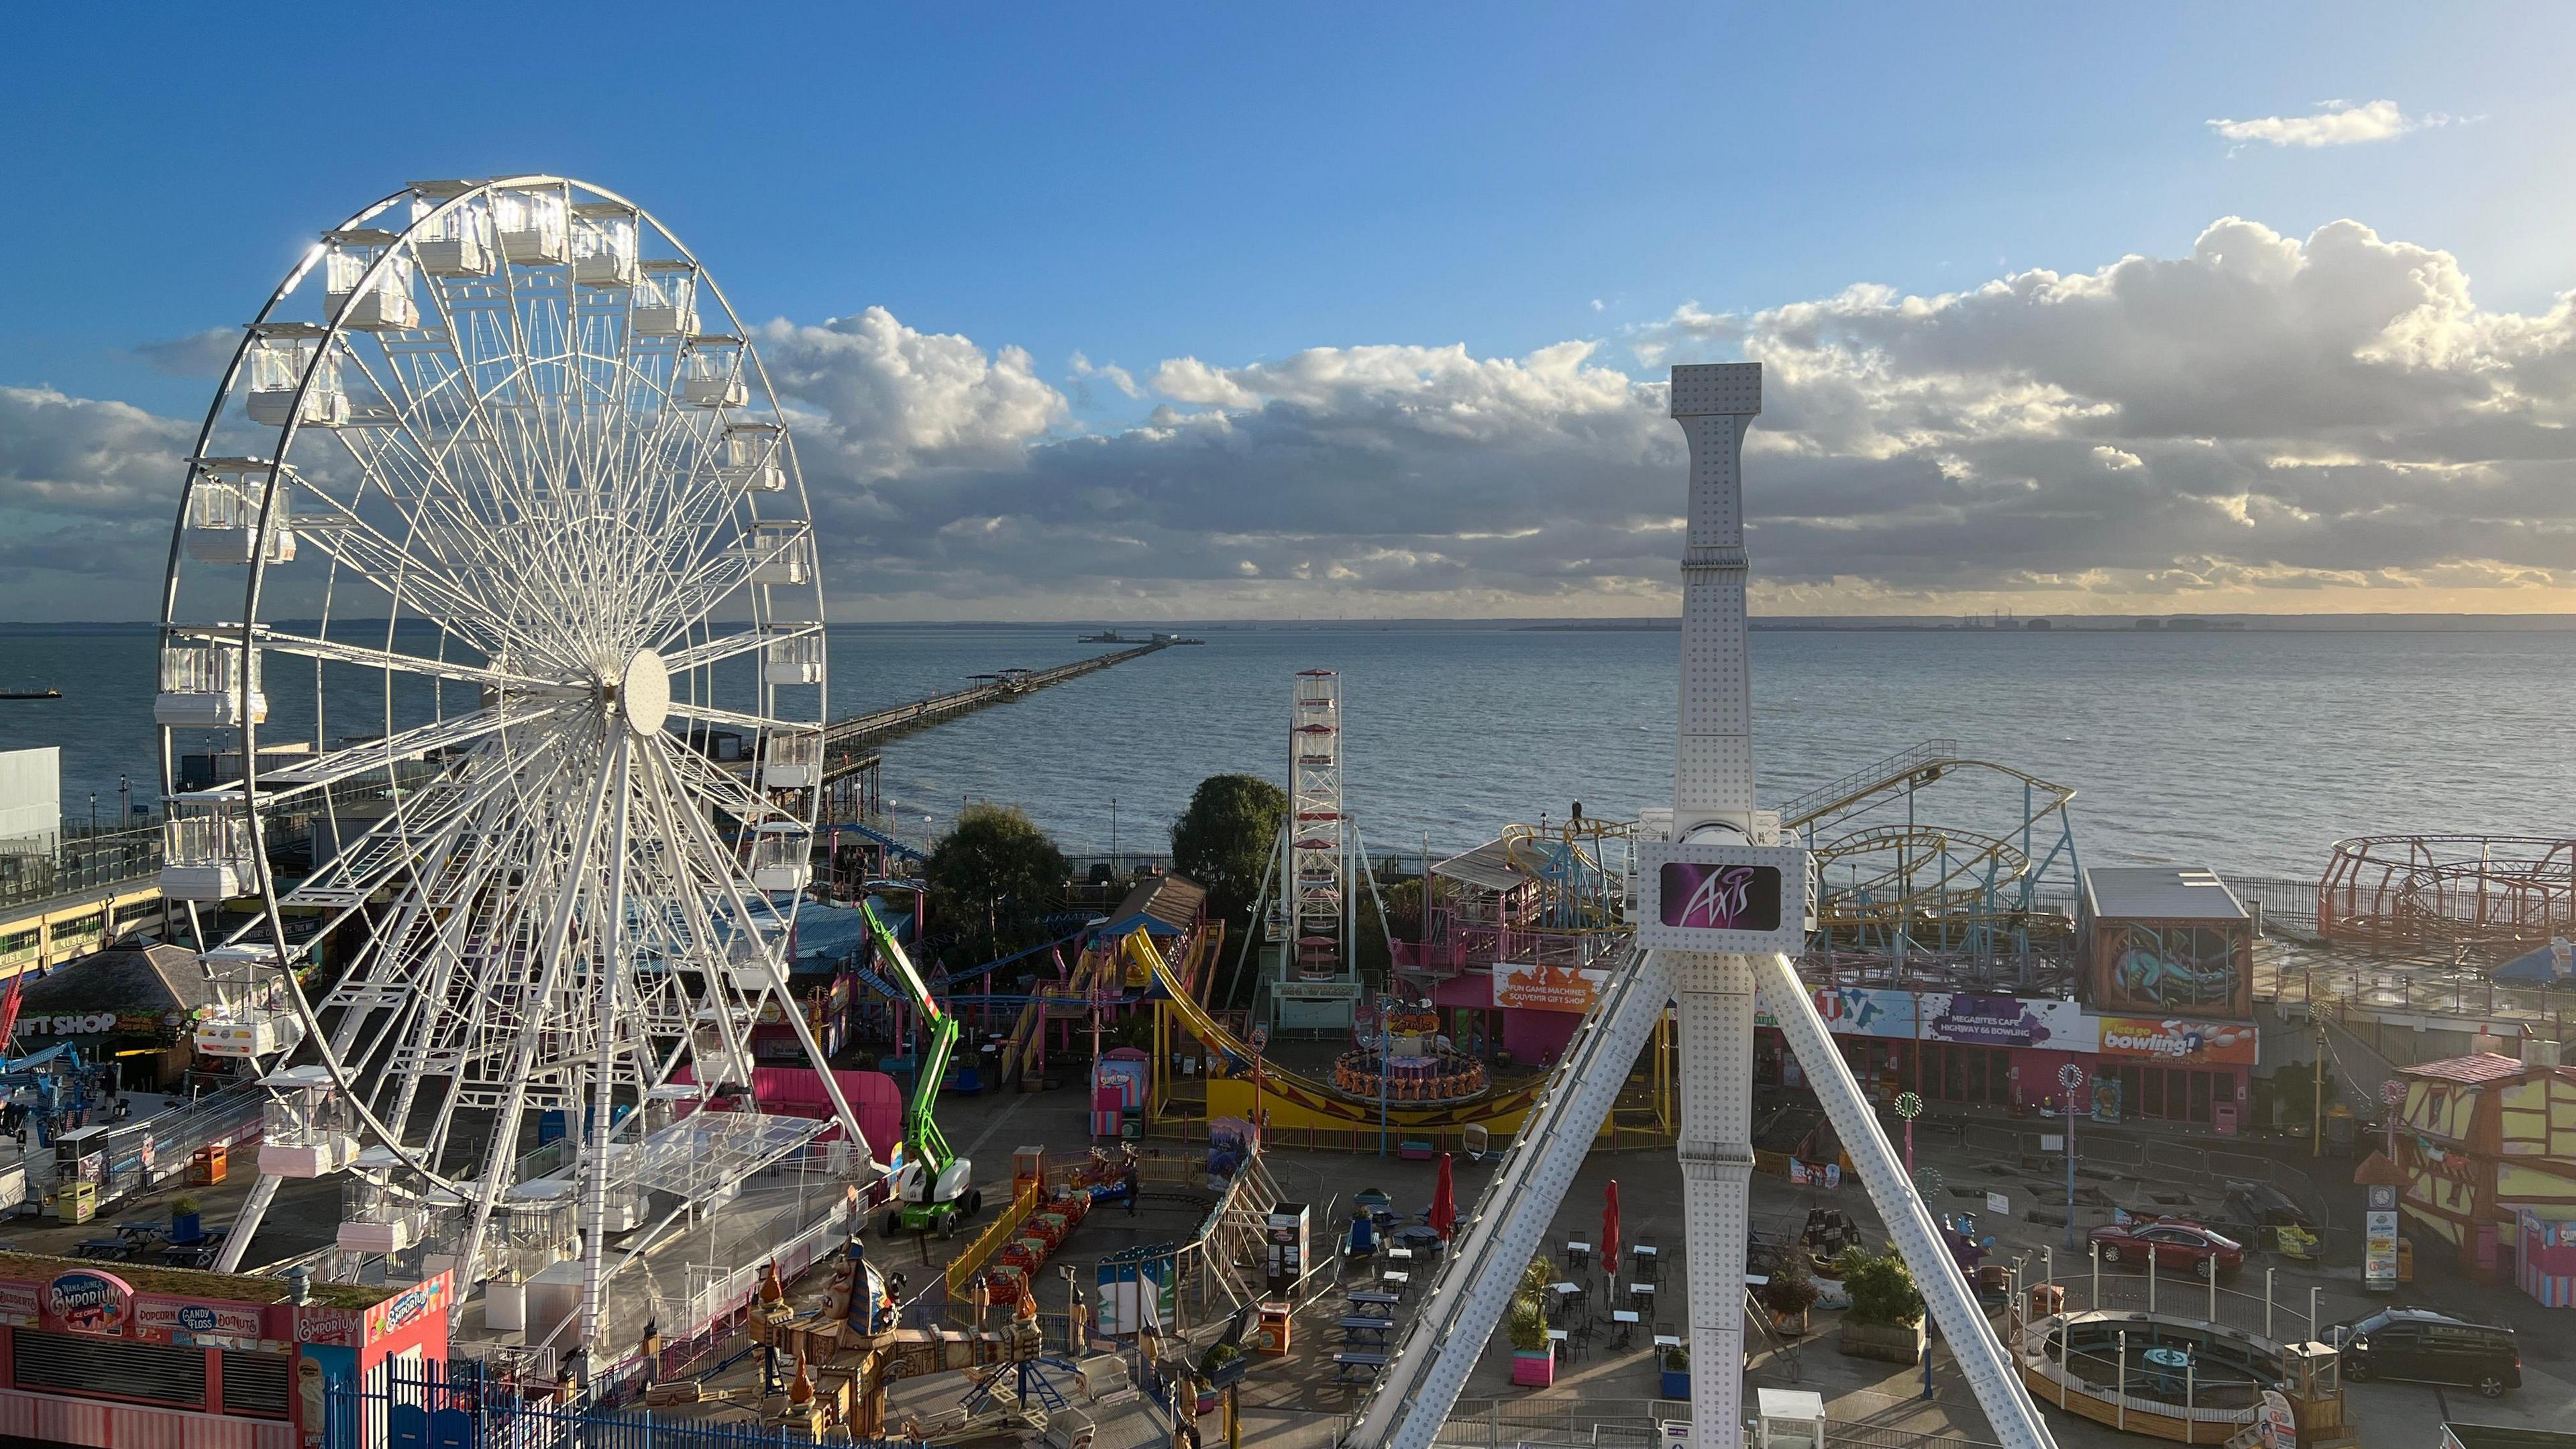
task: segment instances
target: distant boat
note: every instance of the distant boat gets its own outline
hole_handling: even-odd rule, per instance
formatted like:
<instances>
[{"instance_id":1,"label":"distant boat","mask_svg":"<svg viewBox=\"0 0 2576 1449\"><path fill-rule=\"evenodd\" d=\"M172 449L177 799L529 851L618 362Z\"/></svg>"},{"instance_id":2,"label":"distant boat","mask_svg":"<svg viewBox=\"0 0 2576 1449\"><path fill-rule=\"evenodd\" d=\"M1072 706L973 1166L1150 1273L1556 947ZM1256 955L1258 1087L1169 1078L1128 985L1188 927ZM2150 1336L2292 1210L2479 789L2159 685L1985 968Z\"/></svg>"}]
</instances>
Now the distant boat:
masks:
<instances>
[{"instance_id":1,"label":"distant boat","mask_svg":"<svg viewBox=\"0 0 2576 1449\"><path fill-rule=\"evenodd\" d=\"M33 700L60 699L62 695L59 689L50 688L34 691L22 690L12 690L0 691L0 700Z\"/></svg>"},{"instance_id":2,"label":"distant boat","mask_svg":"<svg viewBox=\"0 0 2576 1449\"><path fill-rule=\"evenodd\" d=\"M1078 643L1108 643L1113 644L1135 642L1148 642L1143 640L1130 640L1121 635L1117 630L1111 629L1100 633L1078 637Z\"/></svg>"}]
</instances>

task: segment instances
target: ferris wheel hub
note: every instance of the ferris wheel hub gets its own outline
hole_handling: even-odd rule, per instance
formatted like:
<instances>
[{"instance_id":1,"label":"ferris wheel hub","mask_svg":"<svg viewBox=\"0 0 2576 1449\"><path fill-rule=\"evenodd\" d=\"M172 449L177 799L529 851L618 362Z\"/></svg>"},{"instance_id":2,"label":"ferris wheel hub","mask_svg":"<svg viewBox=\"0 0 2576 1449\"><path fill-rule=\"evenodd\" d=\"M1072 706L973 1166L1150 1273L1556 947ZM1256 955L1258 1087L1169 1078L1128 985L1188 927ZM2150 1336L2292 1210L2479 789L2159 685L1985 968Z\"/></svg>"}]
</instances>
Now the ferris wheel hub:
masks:
<instances>
[{"instance_id":1,"label":"ferris wheel hub","mask_svg":"<svg viewBox=\"0 0 2576 1449\"><path fill-rule=\"evenodd\" d=\"M656 651L645 649L639 651L627 662L619 688L621 708L629 728L638 735L650 736L661 731L668 716L671 697L668 667Z\"/></svg>"}]
</instances>

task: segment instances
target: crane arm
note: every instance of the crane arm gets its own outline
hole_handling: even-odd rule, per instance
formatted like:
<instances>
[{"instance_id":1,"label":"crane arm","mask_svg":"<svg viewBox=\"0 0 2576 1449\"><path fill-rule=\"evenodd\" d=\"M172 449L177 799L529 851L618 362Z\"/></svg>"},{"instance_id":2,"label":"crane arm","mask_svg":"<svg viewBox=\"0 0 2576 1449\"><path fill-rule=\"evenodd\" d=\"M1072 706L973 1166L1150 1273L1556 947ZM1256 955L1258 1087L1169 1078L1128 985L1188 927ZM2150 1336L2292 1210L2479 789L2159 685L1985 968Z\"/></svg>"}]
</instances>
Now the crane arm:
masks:
<instances>
[{"instance_id":1,"label":"crane arm","mask_svg":"<svg viewBox=\"0 0 2576 1449\"><path fill-rule=\"evenodd\" d=\"M935 1180L955 1158L936 1123L933 1110L959 1030L956 1019L938 1004L894 934L875 909L872 901L863 898L860 903L866 927L881 959L932 1030L930 1043L916 1074L915 1089L906 1109L903 1149L921 1161L928 1180Z\"/></svg>"}]
</instances>

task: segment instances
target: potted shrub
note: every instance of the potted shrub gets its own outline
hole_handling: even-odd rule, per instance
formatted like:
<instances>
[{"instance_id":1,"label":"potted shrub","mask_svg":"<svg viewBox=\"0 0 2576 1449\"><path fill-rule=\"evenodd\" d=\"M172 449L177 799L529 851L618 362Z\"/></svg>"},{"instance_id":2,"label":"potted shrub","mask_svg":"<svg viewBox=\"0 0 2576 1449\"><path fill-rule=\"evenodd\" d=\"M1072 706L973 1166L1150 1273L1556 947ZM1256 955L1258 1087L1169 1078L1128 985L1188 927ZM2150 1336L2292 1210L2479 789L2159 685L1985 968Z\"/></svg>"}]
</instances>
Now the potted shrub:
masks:
<instances>
[{"instance_id":1,"label":"potted shrub","mask_svg":"<svg viewBox=\"0 0 2576 1449\"><path fill-rule=\"evenodd\" d=\"M1808 1330L1808 1312L1821 1293L1805 1265L1792 1257L1777 1268L1769 1277L1761 1293L1763 1303L1772 1316L1775 1328L1790 1335L1803 1335Z\"/></svg>"},{"instance_id":2,"label":"potted shrub","mask_svg":"<svg viewBox=\"0 0 2576 1449\"><path fill-rule=\"evenodd\" d=\"M1552 1267L1544 1257L1534 1258L1524 1273L1506 1312L1506 1330L1515 1349L1511 1381L1518 1386L1545 1387L1552 1385L1554 1374L1554 1342L1548 1335L1547 1301L1548 1285L1552 1280Z\"/></svg>"},{"instance_id":3,"label":"potted shrub","mask_svg":"<svg viewBox=\"0 0 2576 1449\"><path fill-rule=\"evenodd\" d=\"M1212 1387L1222 1388L1242 1380L1248 1371L1250 1363L1238 1345L1221 1343L1210 1348L1202 1365L1202 1375Z\"/></svg>"},{"instance_id":4,"label":"potted shrub","mask_svg":"<svg viewBox=\"0 0 2576 1449\"><path fill-rule=\"evenodd\" d=\"M200 1202L192 1195L182 1195L173 1201L171 1207L171 1226L169 1241L175 1245L191 1245L203 1239Z\"/></svg>"},{"instance_id":5,"label":"potted shrub","mask_svg":"<svg viewBox=\"0 0 2576 1449\"><path fill-rule=\"evenodd\" d=\"M1690 1397L1689 1353L1687 1347L1676 1345L1662 1351L1660 1379L1660 1396L1668 1400L1687 1401Z\"/></svg>"},{"instance_id":6,"label":"potted shrub","mask_svg":"<svg viewBox=\"0 0 2576 1449\"><path fill-rule=\"evenodd\" d=\"M1925 1347L1924 1302L1899 1254L1892 1249L1874 1255L1854 1247L1835 1263L1852 1301L1841 1327L1839 1349L1844 1355L1908 1364L1919 1362Z\"/></svg>"}]
</instances>

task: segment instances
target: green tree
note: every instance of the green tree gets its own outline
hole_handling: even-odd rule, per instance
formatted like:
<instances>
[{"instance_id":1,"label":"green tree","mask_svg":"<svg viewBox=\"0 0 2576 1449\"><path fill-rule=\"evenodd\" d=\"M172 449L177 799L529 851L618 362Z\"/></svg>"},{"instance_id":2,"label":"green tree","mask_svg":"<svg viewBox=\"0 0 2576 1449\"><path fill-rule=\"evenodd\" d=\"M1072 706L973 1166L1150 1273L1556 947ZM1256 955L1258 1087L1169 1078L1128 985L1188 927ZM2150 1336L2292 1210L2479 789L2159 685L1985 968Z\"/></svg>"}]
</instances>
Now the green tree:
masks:
<instances>
[{"instance_id":1,"label":"green tree","mask_svg":"<svg viewBox=\"0 0 2576 1449\"><path fill-rule=\"evenodd\" d=\"M1285 793L1269 780L1250 775L1224 774L1204 778L1196 788L1190 803L1171 829L1171 842L1175 871L1209 890L1209 909L1239 930L1246 922L1273 864L1278 831L1286 820L1289 802Z\"/></svg>"},{"instance_id":2,"label":"green tree","mask_svg":"<svg viewBox=\"0 0 2576 1449\"><path fill-rule=\"evenodd\" d=\"M970 806L935 846L924 868L933 925L962 944L975 964L1042 940L1044 918L1060 908L1068 869L1064 857L1048 836L1016 808L984 803Z\"/></svg>"},{"instance_id":3,"label":"green tree","mask_svg":"<svg viewBox=\"0 0 2576 1449\"><path fill-rule=\"evenodd\" d=\"M1877 1255L1856 1247L1847 1249L1835 1264L1853 1304L1844 1319L1847 1323L1879 1327L1909 1327L1921 1321L1926 1306L1903 1259L1892 1247Z\"/></svg>"}]
</instances>

